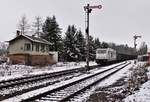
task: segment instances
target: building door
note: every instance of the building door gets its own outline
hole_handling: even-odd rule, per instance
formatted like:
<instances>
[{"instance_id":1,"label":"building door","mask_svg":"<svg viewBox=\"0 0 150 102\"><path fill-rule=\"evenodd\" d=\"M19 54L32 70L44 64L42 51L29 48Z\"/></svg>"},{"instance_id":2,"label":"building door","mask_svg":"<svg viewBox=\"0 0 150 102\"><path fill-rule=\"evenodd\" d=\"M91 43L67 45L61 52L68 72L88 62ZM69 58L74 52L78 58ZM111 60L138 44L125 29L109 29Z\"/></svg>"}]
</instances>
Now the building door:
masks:
<instances>
[{"instance_id":1,"label":"building door","mask_svg":"<svg viewBox=\"0 0 150 102\"><path fill-rule=\"evenodd\" d=\"M25 60L26 64L27 65L31 65L31 57L28 53L26 56L26 62Z\"/></svg>"}]
</instances>

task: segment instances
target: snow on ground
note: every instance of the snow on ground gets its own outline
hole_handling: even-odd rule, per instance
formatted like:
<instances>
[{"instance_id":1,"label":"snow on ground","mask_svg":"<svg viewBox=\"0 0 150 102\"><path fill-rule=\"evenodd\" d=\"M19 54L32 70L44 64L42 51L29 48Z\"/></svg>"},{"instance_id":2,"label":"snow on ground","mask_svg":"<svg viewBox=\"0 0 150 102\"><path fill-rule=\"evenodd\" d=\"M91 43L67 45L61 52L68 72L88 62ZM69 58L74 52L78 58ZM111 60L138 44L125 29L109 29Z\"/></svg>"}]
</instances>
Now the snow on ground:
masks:
<instances>
[{"instance_id":1,"label":"snow on ground","mask_svg":"<svg viewBox=\"0 0 150 102\"><path fill-rule=\"evenodd\" d=\"M108 78L101 82L96 86L96 90L88 97L87 96L87 100L83 102L104 102L102 101L107 102L122 102L122 98L123 99L128 95L127 86L126 87L127 83L127 82L129 78L133 71L134 69L135 71L137 67L142 66L146 63L144 62L137 62L135 65L133 60L132 62L131 60L131 64L121 70Z\"/></svg>"},{"instance_id":2,"label":"snow on ground","mask_svg":"<svg viewBox=\"0 0 150 102\"><path fill-rule=\"evenodd\" d=\"M126 100L123 101L128 102L150 102L150 72L150 67L148 67L148 71L149 71L147 74L149 79L146 83L143 84L139 90L140 91L136 91L133 95L131 95L124 99Z\"/></svg>"},{"instance_id":3,"label":"snow on ground","mask_svg":"<svg viewBox=\"0 0 150 102\"><path fill-rule=\"evenodd\" d=\"M46 73L50 73L64 70L68 70L70 69L83 67L87 64L84 62L77 63L73 62L71 62L66 63L57 63L56 65L44 67L40 68L42 67L37 68L39 67L35 67L20 65L0 65L0 76L4 76L2 77L0 77L0 80L5 80L18 77L23 77L27 75L32 75ZM141 87L139 91L135 92L135 94L129 96L124 100L127 102L150 102L150 81L149 81L145 83L141 86ZM129 76L131 72L130 73L130 68L136 68L136 66L145 64L141 62L138 62L135 66L133 61L131 61L131 64L125 68L121 70L112 76L102 82L97 86L99 87L108 86L113 84L114 83L119 79L123 77L127 77ZM33 91L33 92L13 98L15 99L15 101L21 98L22 99L23 97L26 98L33 95L38 94L38 93L46 91L47 89L51 89L55 87L49 87L42 89ZM101 70L112 67L118 64L114 64L114 65L103 67L102 66L100 70ZM94 62L90 62L90 65L96 65L96 63ZM149 71L148 75L150 80L150 68L149 66ZM64 82L60 83L62 84L63 83L64 85ZM86 75L85 73L84 78Z\"/></svg>"},{"instance_id":4,"label":"snow on ground","mask_svg":"<svg viewBox=\"0 0 150 102\"><path fill-rule=\"evenodd\" d=\"M99 86L99 87L103 87L106 86L104 87L111 85L121 78L126 77L128 77L129 76L131 71L130 70L131 68L135 68L139 65L142 65L146 63L144 62L138 62L135 66L134 61L131 61L131 64L121 70L108 78L100 83Z\"/></svg>"},{"instance_id":5,"label":"snow on ground","mask_svg":"<svg viewBox=\"0 0 150 102\"><path fill-rule=\"evenodd\" d=\"M11 65L3 64L1 65L0 66L0 81L4 80L13 79L18 77L22 77L22 76L31 72L32 72L32 68L33 69L31 66L19 65Z\"/></svg>"},{"instance_id":6,"label":"snow on ground","mask_svg":"<svg viewBox=\"0 0 150 102\"><path fill-rule=\"evenodd\" d=\"M15 97L7 99L1 102L20 102L22 100L26 99L30 97L32 97L36 95L38 95L42 93L44 93L48 91L52 90L58 87L68 84L81 79L89 76L95 73L98 73L102 71L110 68L120 64L123 63L122 61L121 63L115 64L109 66L103 67L97 70L94 70L90 73L84 74L79 77L76 77L69 80L63 81L60 82L53 85L52 85L42 88L28 92L21 95L19 95ZM106 74L105 72L104 74ZM103 76L102 74L101 76Z\"/></svg>"},{"instance_id":7,"label":"snow on ground","mask_svg":"<svg viewBox=\"0 0 150 102\"><path fill-rule=\"evenodd\" d=\"M29 74L38 74L47 73L56 72L60 71L73 69L83 67L85 67L86 63L87 62L77 62L79 63L73 62L68 62L64 63L60 62L56 64L55 65L49 66L42 68L38 68L34 69L32 73ZM95 62L90 62L89 64L90 66L97 65Z\"/></svg>"},{"instance_id":8,"label":"snow on ground","mask_svg":"<svg viewBox=\"0 0 150 102\"><path fill-rule=\"evenodd\" d=\"M132 61L131 60L131 64L121 70L108 78L100 83L99 82L99 87L102 87L111 85L117 81L119 79L125 76L128 76L129 72L129 69L134 66L134 62Z\"/></svg>"},{"instance_id":9,"label":"snow on ground","mask_svg":"<svg viewBox=\"0 0 150 102\"><path fill-rule=\"evenodd\" d=\"M0 65L0 81L4 80L15 79L13 78L23 77L31 75L35 75L39 74L50 73L61 71L66 70L77 68L84 67L86 64L86 62L77 62L79 63L73 62L66 62L64 63L60 62L56 64L51 66L41 67L26 66L24 65L10 65L4 64ZM94 65L98 65L94 62L90 62L89 64L90 66Z\"/></svg>"}]
</instances>

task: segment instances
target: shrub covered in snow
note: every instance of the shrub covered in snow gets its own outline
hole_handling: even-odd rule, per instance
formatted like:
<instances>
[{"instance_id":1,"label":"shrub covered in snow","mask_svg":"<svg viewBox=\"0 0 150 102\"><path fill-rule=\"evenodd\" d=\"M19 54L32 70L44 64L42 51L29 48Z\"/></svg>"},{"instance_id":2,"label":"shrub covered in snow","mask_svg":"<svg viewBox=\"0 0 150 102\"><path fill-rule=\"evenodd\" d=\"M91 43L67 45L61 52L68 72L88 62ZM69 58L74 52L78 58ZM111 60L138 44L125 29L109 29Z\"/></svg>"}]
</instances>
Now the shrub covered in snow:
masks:
<instances>
[{"instance_id":1,"label":"shrub covered in snow","mask_svg":"<svg viewBox=\"0 0 150 102\"><path fill-rule=\"evenodd\" d=\"M137 68L134 68L132 73L130 74L127 85L127 88L131 95L134 91L134 90L138 90L141 85L142 84L148 80L147 71L148 71L146 66L148 65L146 64L144 65L139 65L135 67Z\"/></svg>"}]
</instances>

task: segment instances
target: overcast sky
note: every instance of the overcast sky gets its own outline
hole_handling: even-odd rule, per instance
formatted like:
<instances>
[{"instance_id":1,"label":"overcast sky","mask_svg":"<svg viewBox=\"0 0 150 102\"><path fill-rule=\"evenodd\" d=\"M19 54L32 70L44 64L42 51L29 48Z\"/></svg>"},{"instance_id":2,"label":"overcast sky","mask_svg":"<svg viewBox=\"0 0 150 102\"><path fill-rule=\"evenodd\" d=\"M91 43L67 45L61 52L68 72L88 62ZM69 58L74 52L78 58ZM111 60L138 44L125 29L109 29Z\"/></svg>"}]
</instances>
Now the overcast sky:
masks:
<instances>
[{"instance_id":1,"label":"overcast sky","mask_svg":"<svg viewBox=\"0 0 150 102\"><path fill-rule=\"evenodd\" d=\"M100 4L104 7L100 10L93 10L90 16L90 34L95 37L99 37L101 41L114 42L118 44L128 44L133 47L133 35L137 34L138 35L142 35L142 38L138 40L138 44L139 44L143 41L145 41L149 46L150 44L150 0L0 0L0 10L1 14L0 19L0 41L7 41L11 39L15 36L16 28L17 30L17 25L21 16L25 15L31 24L33 21L35 16L42 16L44 21L47 16L50 16L55 15L58 22L63 30L63 32L65 32L68 25L71 24L75 24L77 28L81 29L83 32L85 28L85 14L83 8L83 6L89 3L92 5L98 5Z\"/></svg>"}]
</instances>

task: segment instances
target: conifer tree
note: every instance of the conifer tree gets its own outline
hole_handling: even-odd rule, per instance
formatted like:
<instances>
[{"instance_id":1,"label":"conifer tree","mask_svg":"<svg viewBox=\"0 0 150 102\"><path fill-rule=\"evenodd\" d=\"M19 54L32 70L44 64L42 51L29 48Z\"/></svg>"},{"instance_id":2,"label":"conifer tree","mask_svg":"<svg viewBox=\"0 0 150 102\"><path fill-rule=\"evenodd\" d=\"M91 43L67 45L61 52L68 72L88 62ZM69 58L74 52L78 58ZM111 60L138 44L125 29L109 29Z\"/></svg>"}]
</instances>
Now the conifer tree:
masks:
<instances>
[{"instance_id":1,"label":"conifer tree","mask_svg":"<svg viewBox=\"0 0 150 102\"><path fill-rule=\"evenodd\" d=\"M101 47L104 48L108 48L109 46L109 44L105 42L102 42Z\"/></svg>"},{"instance_id":2,"label":"conifer tree","mask_svg":"<svg viewBox=\"0 0 150 102\"><path fill-rule=\"evenodd\" d=\"M85 60L86 59L85 56L85 39L81 31L80 29L76 35L76 46L78 53L78 60L81 61Z\"/></svg>"},{"instance_id":3,"label":"conifer tree","mask_svg":"<svg viewBox=\"0 0 150 102\"><path fill-rule=\"evenodd\" d=\"M89 36L89 46L90 46L89 50L90 56L90 60L94 60L95 58L96 53L95 48L94 40L92 36Z\"/></svg>"},{"instance_id":4,"label":"conifer tree","mask_svg":"<svg viewBox=\"0 0 150 102\"><path fill-rule=\"evenodd\" d=\"M75 38L77 33L77 30L74 25L71 26L69 25L65 34L64 43L64 48L65 52L64 56L65 54L64 58L65 56L65 60L70 61L76 61L76 60L78 56L77 54L78 52L76 48L76 42Z\"/></svg>"},{"instance_id":5,"label":"conifer tree","mask_svg":"<svg viewBox=\"0 0 150 102\"><path fill-rule=\"evenodd\" d=\"M43 30L43 33L41 37L45 39L51 43L52 45L50 48L51 51L58 51L59 47L60 44L62 39L61 38L61 30L58 23L57 22L55 17L54 15L51 19L51 17L47 17L45 22L44 22L42 30Z\"/></svg>"},{"instance_id":6,"label":"conifer tree","mask_svg":"<svg viewBox=\"0 0 150 102\"><path fill-rule=\"evenodd\" d=\"M101 44L99 40L99 38L95 38L94 42L95 48L95 50L99 48L101 48Z\"/></svg>"}]
</instances>

